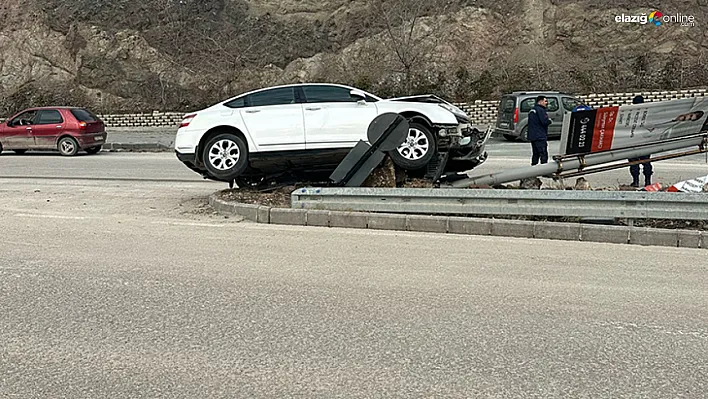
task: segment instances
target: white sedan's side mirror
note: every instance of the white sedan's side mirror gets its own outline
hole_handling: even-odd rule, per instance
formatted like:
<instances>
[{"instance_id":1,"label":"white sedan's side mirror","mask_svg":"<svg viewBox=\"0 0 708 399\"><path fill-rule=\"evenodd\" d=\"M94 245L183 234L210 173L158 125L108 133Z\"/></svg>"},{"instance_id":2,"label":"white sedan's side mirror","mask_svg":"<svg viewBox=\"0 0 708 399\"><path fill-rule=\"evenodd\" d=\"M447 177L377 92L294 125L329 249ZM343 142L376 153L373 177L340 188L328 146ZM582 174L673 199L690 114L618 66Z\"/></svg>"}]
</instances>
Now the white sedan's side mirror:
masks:
<instances>
[{"instance_id":1,"label":"white sedan's side mirror","mask_svg":"<svg viewBox=\"0 0 708 399\"><path fill-rule=\"evenodd\" d=\"M350 96L355 99L360 103L363 102L365 103L366 101L366 94L361 91L354 89L353 88L350 92Z\"/></svg>"}]
</instances>

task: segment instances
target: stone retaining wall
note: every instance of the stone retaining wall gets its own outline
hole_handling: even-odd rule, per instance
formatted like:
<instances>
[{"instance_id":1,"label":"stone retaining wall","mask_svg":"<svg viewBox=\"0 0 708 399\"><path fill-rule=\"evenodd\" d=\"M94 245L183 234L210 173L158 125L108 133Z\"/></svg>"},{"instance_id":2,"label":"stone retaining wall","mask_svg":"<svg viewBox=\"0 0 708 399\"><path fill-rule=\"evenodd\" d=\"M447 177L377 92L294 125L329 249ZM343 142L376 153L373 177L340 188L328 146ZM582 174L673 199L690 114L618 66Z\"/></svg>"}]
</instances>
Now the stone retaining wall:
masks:
<instances>
[{"instance_id":1,"label":"stone retaining wall","mask_svg":"<svg viewBox=\"0 0 708 399\"><path fill-rule=\"evenodd\" d=\"M156 112L151 113L131 114L98 115L105 123L107 127L157 127L178 126L186 113L176 112Z\"/></svg>"}]
</instances>

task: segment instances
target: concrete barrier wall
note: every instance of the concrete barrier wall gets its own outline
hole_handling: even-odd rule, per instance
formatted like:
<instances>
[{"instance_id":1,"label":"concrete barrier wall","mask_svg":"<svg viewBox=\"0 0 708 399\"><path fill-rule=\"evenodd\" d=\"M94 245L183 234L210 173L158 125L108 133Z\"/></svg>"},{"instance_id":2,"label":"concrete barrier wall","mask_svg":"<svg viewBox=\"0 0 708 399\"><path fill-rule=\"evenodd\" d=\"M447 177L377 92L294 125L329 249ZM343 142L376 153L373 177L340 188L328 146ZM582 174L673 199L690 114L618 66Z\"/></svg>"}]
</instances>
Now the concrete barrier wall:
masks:
<instances>
[{"instance_id":1,"label":"concrete barrier wall","mask_svg":"<svg viewBox=\"0 0 708 399\"><path fill-rule=\"evenodd\" d=\"M596 94L576 95L594 108L605 106L616 106L630 104L632 99L635 95L642 94L647 102L656 101L664 101L674 99L708 95L708 89L689 89L691 90L669 91L613 93L609 94ZM121 114L103 114L99 115L109 127L177 127L186 113L180 112L160 112L156 111L151 113ZM469 103L456 104L469 115L473 124L478 125L493 124L497 117L499 100L480 100Z\"/></svg>"}]
</instances>

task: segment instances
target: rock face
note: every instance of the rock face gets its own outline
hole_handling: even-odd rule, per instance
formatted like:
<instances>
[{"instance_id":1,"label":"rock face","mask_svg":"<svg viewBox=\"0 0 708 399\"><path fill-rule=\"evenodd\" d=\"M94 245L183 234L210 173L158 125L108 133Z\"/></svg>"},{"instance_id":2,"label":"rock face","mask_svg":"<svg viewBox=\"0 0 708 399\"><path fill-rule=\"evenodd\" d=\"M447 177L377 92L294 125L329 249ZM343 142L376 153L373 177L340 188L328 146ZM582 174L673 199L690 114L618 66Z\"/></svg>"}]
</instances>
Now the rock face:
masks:
<instances>
[{"instance_id":1,"label":"rock face","mask_svg":"<svg viewBox=\"0 0 708 399\"><path fill-rule=\"evenodd\" d=\"M144 0L140 2L128 0L2 0L0 16L0 117L30 105L66 104L87 105L102 113L161 110L185 111L197 109L250 89L279 83L325 81L352 84L384 96L434 92L456 101L497 98L502 91L521 89L554 89L581 93L660 89L681 89L708 85L708 6L705 2L661 1L654 5L666 15L692 15L695 27L668 22L659 25L616 22L615 16L649 14L653 9L638 7L631 1L527 0L520 1L368 0Z\"/></svg>"}]
</instances>

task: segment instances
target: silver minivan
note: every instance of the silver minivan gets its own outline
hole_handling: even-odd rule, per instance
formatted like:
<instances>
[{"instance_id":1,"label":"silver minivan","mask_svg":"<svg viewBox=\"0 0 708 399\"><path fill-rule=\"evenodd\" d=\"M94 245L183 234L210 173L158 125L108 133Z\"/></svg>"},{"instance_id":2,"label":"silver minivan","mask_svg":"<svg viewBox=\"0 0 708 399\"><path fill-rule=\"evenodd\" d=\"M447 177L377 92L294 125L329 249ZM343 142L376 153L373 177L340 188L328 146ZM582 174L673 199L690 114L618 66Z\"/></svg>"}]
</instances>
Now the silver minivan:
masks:
<instances>
[{"instance_id":1,"label":"silver minivan","mask_svg":"<svg viewBox=\"0 0 708 399\"><path fill-rule=\"evenodd\" d=\"M548 134L549 138L556 138L561 136L561 129L564 117L571 112L576 106L584 104L582 100L570 94L556 91L520 91L503 95L500 101L498 115L495 127L495 135L501 136L510 141L514 141L520 138L526 142L527 137L528 113L534 106L536 97L543 94L548 100L547 112L549 117L553 122L549 127Z\"/></svg>"}]
</instances>

